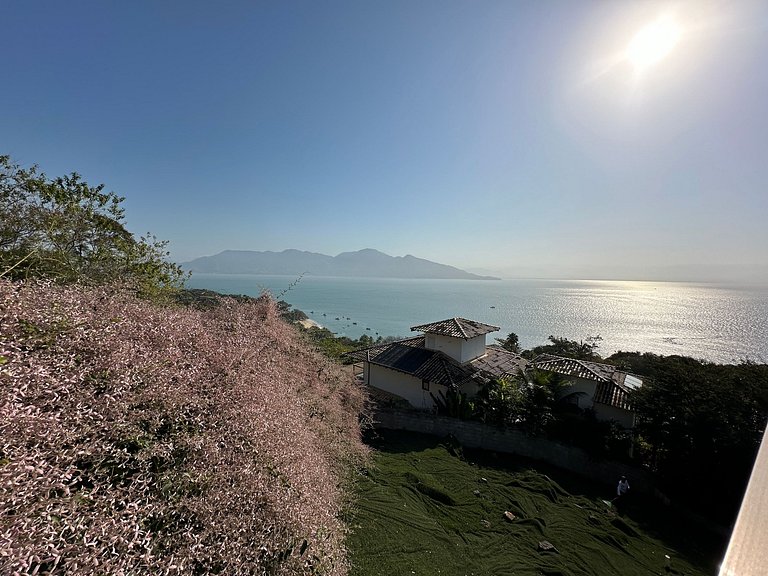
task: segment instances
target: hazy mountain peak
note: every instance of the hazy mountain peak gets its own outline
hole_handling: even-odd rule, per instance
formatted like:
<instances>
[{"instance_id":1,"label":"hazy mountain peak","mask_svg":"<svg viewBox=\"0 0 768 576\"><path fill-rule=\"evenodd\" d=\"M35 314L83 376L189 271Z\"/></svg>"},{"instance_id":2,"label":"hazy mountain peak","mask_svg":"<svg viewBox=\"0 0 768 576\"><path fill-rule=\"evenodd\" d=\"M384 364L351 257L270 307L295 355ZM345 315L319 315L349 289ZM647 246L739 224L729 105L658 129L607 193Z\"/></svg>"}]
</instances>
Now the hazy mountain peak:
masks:
<instances>
[{"instance_id":1,"label":"hazy mountain peak","mask_svg":"<svg viewBox=\"0 0 768 576\"><path fill-rule=\"evenodd\" d=\"M293 275L309 274L320 276L341 276L446 279L497 279L489 276L479 276L454 267L418 258L409 254L404 257L394 257L372 248L366 248L361 250L341 253L334 257L322 254L294 249L288 249L281 252L233 250L226 250L216 255L198 258L182 264L185 269L193 272L238 274Z\"/></svg>"}]
</instances>

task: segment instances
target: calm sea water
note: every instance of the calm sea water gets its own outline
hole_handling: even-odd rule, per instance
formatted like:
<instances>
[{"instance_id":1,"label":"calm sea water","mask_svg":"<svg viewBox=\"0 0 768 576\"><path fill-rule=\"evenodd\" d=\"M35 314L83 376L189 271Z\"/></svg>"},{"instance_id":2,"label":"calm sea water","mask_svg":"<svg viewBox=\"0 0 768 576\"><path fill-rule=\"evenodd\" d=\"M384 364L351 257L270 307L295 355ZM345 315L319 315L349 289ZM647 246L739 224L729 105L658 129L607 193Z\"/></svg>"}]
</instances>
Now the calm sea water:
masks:
<instances>
[{"instance_id":1,"label":"calm sea water","mask_svg":"<svg viewBox=\"0 0 768 576\"><path fill-rule=\"evenodd\" d=\"M768 286L748 286L655 282L537 280L476 281L468 280L421 280L313 277L305 276L295 285L296 277L285 276L195 274L188 283L189 287L210 289L225 293L257 295L266 290L304 311L314 320L336 333L356 338L363 334L374 336L411 336L410 326L459 316L499 326L501 330L491 336L503 337L514 331L525 349L545 343L549 334L580 340L600 335L598 352L606 356L618 350L685 355L720 363L736 362L747 359L762 363L768 362Z\"/></svg>"}]
</instances>

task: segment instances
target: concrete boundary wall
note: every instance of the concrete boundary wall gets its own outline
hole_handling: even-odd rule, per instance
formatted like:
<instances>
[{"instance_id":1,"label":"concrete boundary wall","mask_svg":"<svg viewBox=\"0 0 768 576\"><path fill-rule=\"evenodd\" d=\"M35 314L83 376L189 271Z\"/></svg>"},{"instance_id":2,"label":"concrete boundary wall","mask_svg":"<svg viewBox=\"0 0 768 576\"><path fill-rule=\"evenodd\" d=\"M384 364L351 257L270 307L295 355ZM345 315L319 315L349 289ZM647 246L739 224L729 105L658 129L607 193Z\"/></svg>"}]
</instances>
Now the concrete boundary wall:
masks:
<instances>
[{"instance_id":1,"label":"concrete boundary wall","mask_svg":"<svg viewBox=\"0 0 768 576\"><path fill-rule=\"evenodd\" d=\"M627 476L633 491L651 494L655 491L652 474L643 469L631 466L620 462L594 459L581 449L540 438L529 436L518 430L498 428L474 421L469 421L433 415L425 412L390 409L384 409L374 413L374 427L424 433L444 437L452 434L463 446L518 455L528 458L543 461L584 476L592 480L609 484L616 483L623 474Z\"/></svg>"}]
</instances>

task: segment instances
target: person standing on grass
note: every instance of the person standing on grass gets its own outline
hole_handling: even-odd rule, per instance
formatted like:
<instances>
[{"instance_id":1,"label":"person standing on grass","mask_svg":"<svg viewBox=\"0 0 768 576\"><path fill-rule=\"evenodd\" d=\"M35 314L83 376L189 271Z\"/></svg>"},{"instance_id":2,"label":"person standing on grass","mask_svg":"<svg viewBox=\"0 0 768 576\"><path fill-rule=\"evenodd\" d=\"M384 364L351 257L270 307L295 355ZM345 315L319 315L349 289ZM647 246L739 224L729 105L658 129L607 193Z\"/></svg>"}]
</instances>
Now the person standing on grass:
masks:
<instances>
[{"instance_id":1,"label":"person standing on grass","mask_svg":"<svg viewBox=\"0 0 768 576\"><path fill-rule=\"evenodd\" d=\"M622 476L618 482L617 491L617 495L616 500L622 499L628 492L630 487L626 476Z\"/></svg>"}]
</instances>

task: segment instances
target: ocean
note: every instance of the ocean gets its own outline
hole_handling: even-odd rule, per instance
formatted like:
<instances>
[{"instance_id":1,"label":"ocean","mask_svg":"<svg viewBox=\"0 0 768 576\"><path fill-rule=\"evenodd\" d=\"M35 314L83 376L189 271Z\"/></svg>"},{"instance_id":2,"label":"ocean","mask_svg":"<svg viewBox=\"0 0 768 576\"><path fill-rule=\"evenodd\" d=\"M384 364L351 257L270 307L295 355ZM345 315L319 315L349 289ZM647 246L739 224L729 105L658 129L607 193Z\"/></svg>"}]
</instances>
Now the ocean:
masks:
<instances>
[{"instance_id":1,"label":"ocean","mask_svg":"<svg viewBox=\"0 0 768 576\"><path fill-rule=\"evenodd\" d=\"M454 317L462 317L500 326L500 332L490 335L501 338L514 331L525 349L544 344L550 335L580 340L599 336L597 352L605 357L616 351L640 351L667 355L678 354L718 363L732 363L747 360L768 364L768 286L748 286L691 283L531 279L488 281L357 278L213 274L196 273L186 284L191 288L205 288L224 293L256 295L266 291L302 310L312 319L337 334L357 338L363 334L373 336L412 336L411 326Z\"/></svg>"}]
</instances>

